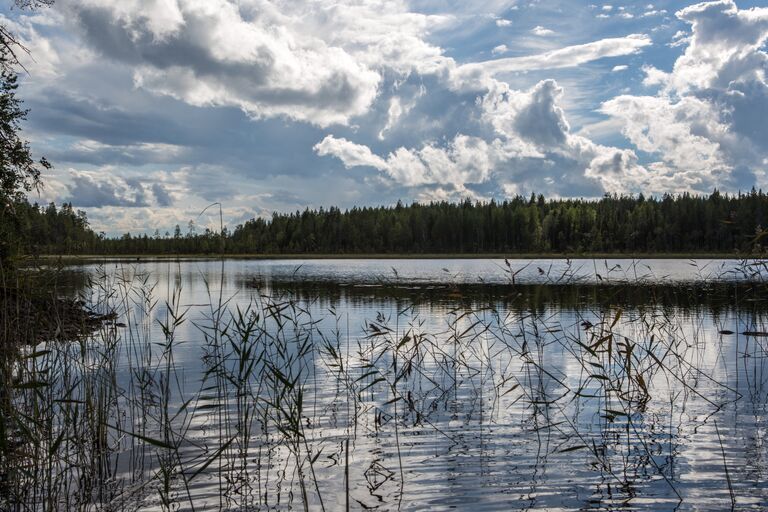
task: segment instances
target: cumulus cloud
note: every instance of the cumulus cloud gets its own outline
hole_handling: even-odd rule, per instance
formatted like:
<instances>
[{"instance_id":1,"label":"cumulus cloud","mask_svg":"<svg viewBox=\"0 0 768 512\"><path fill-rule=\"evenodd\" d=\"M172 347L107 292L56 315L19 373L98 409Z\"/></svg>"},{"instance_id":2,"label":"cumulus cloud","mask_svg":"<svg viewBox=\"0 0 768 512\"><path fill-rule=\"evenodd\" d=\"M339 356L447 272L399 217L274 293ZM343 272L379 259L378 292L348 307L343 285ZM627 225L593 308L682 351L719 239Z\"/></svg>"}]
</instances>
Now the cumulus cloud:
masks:
<instances>
[{"instance_id":1,"label":"cumulus cloud","mask_svg":"<svg viewBox=\"0 0 768 512\"><path fill-rule=\"evenodd\" d=\"M137 207L148 206L144 186L136 179L123 179L116 177L106 177L83 172L70 171L72 184L68 186L70 197L64 201L69 202L78 207L87 207L100 208L106 206Z\"/></svg>"},{"instance_id":2,"label":"cumulus cloud","mask_svg":"<svg viewBox=\"0 0 768 512\"><path fill-rule=\"evenodd\" d=\"M563 109L558 105L564 91L552 80L544 80L527 91L515 91L502 82L494 81L479 102L482 122L491 129L491 135L484 138L460 134L443 144L431 142L418 147L399 147L384 157L377 155L367 146L329 135L314 147L319 156L336 156L347 168L368 167L380 171L390 184L418 188L417 197L437 199L452 197L484 197L483 190L547 190L554 194L570 195L577 190L589 195L599 195L601 190L626 191L628 183L641 183L645 170L637 164L637 158L632 151L601 146L583 137L572 134Z\"/></svg>"},{"instance_id":3,"label":"cumulus cloud","mask_svg":"<svg viewBox=\"0 0 768 512\"><path fill-rule=\"evenodd\" d=\"M331 155L335 156L341 160L347 168L359 166L369 166L380 170L384 170L388 168L387 162L383 159L373 154L371 150L366 146L354 143L342 138L337 138L331 135L329 135L314 147L315 151L321 156Z\"/></svg>"},{"instance_id":4,"label":"cumulus cloud","mask_svg":"<svg viewBox=\"0 0 768 512\"><path fill-rule=\"evenodd\" d=\"M768 37L768 8L754 8L740 11L732 0L723 0L693 5L676 13L678 18L691 24L692 28L692 38L685 52L674 64L672 88L682 93L697 89L726 89L731 82L759 81L764 83L767 57L761 49Z\"/></svg>"},{"instance_id":5,"label":"cumulus cloud","mask_svg":"<svg viewBox=\"0 0 768 512\"><path fill-rule=\"evenodd\" d=\"M424 36L429 28L444 22L444 18L411 13L397 2L367 2L344 5L327 2L300 2L282 3L252 0L234 3L226 0L137 1L80 0L67 5L83 35L93 47L108 57L132 66L136 87L176 98L197 106L237 106L253 117L283 116L320 125L343 124L367 111L376 97L384 68L403 73L439 67L443 59L440 49L427 43Z\"/></svg>"},{"instance_id":6,"label":"cumulus cloud","mask_svg":"<svg viewBox=\"0 0 768 512\"><path fill-rule=\"evenodd\" d=\"M410 187L416 187L426 185L452 185L458 190L464 190L466 184L483 183L488 180L496 155L492 148L482 139L459 134L445 147L427 144L418 149L398 148L385 158L374 155L368 147L329 135L314 147L320 156L332 155L340 159L347 168L366 166L382 171L395 184Z\"/></svg>"},{"instance_id":7,"label":"cumulus cloud","mask_svg":"<svg viewBox=\"0 0 768 512\"><path fill-rule=\"evenodd\" d=\"M70 168L49 178L46 183L60 184L62 176L66 178L66 183L61 184L61 194L66 202L70 202L77 207L90 208L121 207L126 208L140 208L154 206L165 208L173 206L175 202L172 187L164 182L169 177L162 172L139 176L135 175L126 175L117 168L110 166L105 166L96 169L87 171Z\"/></svg>"},{"instance_id":8,"label":"cumulus cloud","mask_svg":"<svg viewBox=\"0 0 768 512\"><path fill-rule=\"evenodd\" d=\"M643 85L650 87L661 85L665 85L669 82L670 78L670 74L663 71L650 65L642 66L642 70L645 74L645 78L643 80Z\"/></svg>"},{"instance_id":9,"label":"cumulus cloud","mask_svg":"<svg viewBox=\"0 0 768 512\"><path fill-rule=\"evenodd\" d=\"M560 106L563 90L554 80L543 80L527 92L514 91L504 84L499 84L484 97L482 102L483 116L505 142L504 146L515 160L553 162L557 164L549 173L554 180L546 183L550 189L561 190L576 188L597 191L601 186L604 190L625 192L633 191L644 178L646 171L639 165L635 152L599 145L584 137L572 133L564 111ZM506 185L513 185L517 180L506 179ZM605 162L613 162L609 167Z\"/></svg>"},{"instance_id":10,"label":"cumulus cloud","mask_svg":"<svg viewBox=\"0 0 768 512\"><path fill-rule=\"evenodd\" d=\"M605 103L602 108L603 112L624 121L625 134L640 150L661 156L670 167L682 169L700 169L708 171L724 167L725 163L718 140L723 140L728 134L727 126L718 122L718 117L709 103L692 97L687 97L671 105L664 97L650 97L620 96Z\"/></svg>"},{"instance_id":11,"label":"cumulus cloud","mask_svg":"<svg viewBox=\"0 0 768 512\"><path fill-rule=\"evenodd\" d=\"M684 32L678 32L672 39L687 45L683 55L678 58L670 73L646 66L644 86L662 86L656 96L619 96L604 103L600 111L621 122L625 136L640 150L658 159L647 166L655 189L666 187L668 191L692 190L706 192L715 187L730 189L748 188L764 181L767 169L765 156L768 152L768 133L762 127L768 115L768 84L766 80L768 57L763 48L768 38L768 8L739 9L732 0L723 0L692 5L678 12L677 17L691 25L691 35L686 38Z\"/></svg>"},{"instance_id":12,"label":"cumulus cloud","mask_svg":"<svg viewBox=\"0 0 768 512\"><path fill-rule=\"evenodd\" d=\"M527 92L514 91L500 83L483 98L482 105L483 118L501 135L508 139L519 138L527 141L540 148L554 148L564 143L570 128L565 118L565 113L557 103L563 92L554 80L544 80Z\"/></svg>"}]
</instances>

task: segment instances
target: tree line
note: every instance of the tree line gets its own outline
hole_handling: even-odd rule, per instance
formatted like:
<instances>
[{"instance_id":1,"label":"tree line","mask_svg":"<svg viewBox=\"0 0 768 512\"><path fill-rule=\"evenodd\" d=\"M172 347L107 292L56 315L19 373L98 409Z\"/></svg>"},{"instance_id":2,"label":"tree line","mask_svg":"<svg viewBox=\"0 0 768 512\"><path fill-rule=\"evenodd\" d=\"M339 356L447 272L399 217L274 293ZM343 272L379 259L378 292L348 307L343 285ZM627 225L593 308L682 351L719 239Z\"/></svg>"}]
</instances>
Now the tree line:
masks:
<instances>
[{"instance_id":1,"label":"tree line","mask_svg":"<svg viewBox=\"0 0 768 512\"><path fill-rule=\"evenodd\" d=\"M19 250L26 253L119 255L127 254L403 254L664 253L725 253L746 252L761 248L768 223L768 196L760 190L730 195L715 191L709 196L686 194L657 197L607 195L599 200L569 199L546 200L544 196L518 197L501 202L443 202L375 207L357 207L344 211L335 207L274 214L269 219L255 218L230 230L198 230L191 220L184 230L178 224L172 232L108 237L90 230L85 212L73 210L72 205L42 207L21 202L16 207Z\"/></svg>"}]
</instances>

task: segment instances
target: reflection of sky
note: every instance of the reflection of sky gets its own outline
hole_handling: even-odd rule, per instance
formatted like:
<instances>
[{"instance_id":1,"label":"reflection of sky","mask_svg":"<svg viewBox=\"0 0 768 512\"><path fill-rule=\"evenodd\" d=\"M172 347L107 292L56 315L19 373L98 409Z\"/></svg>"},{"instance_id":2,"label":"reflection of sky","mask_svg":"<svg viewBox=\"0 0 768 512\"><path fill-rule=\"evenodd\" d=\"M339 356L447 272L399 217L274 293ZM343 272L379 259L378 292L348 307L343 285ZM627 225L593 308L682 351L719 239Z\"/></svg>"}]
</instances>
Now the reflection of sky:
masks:
<instances>
[{"instance_id":1,"label":"reflection of sky","mask_svg":"<svg viewBox=\"0 0 768 512\"><path fill-rule=\"evenodd\" d=\"M401 415L400 454L406 476L404 504L412 507L497 509L504 505L573 509L598 496L614 505L626 498L614 476L628 474L637 495L632 507L651 510L674 508L676 494L658 472L662 471L685 500L680 510L720 508L729 504L720 442L725 450L729 473L740 504L768 505L768 495L758 487L766 477L765 419L768 375L764 370L765 339L717 333L721 330L758 330L766 326L747 310L679 310L652 305L626 307L614 331L614 350L627 339L637 343L634 371L644 372L652 398L643 414L634 414L629 453L624 418L609 422L600 416L622 404L603 400L599 380L589 378L590 373L619 372L582 364L583 351L576 342L591 345L601 335L582 326L584 320L596 325L616 319L617 308L560 309L553 304L534 312L497 305L498 318L489 310L450 321L469 310L449 298L436 302L423 301L408 309L409 302L360 294L323 296L321 289L316 296L300 300L330 340L337 325L341 348L350 340L350 365L359 367L370 355L362 354L373 342L363 336L363 325L382 313L399 338L408 330L431 334L432 349L425 352L417 373L400 383L400 393L411 392L418 406L411 412L403 400L391 405L387 389L376 385L360 396L351 464L353 475L373 475L383 482L374 490L362 477L353 482L353 495L368 505L375 504L374 494L391 504L399 492L396 444L391 422L377 425L375 411ZM299 266L291 262L258 262L233 260L225 262L163 262L107 267L108 272L149 270L157 304L149 324L154 342L163 341L156 321L166 319L166 303L179 283L181 306L191 308L187 320L178 328L175 360L188 394L198 391L204 350L201 331L220 295L231 312L258 299L260 291L248 285L248 277L260 273L282 276ZM337 388L320 353L312 365L319 380L310 377L308 395L313 396L311 438L325 447L318 476L327 500L345 494L338 450L348 431L346 394ZM298 272L330 279L336 269L348 280L356 275L368 279L385 266L396 266L401 280L420 270L423 276L441 276L443 265L464 276L493 265L491 261L373 261L305 262ZM589 449L560 453L565 447L606 443L611 470L598 468ZM676 261L663 260L663 271L674 277L690 270ZM552 404L542 403L566 393L564 385L596 398L569 396ZM663 361L666 371L652 374L647 348ZM447 395L439 390L457 379L458 388ZM392 363L390 353L378 359L380 368ZM493 326L488 332L478 328L477 319ZM464 364L456 368L450 359L459 355ZM128 385L128 372L121 376L121 385ZM466 332L458 343L450 336ZM199 483L204 494L215 492ZM711 402L725 405L719 412ZM715 420L722 438L716 436Z\"/></svg>"},{"instance_id":2,"label":"reflection of sky","mask_svg":"<svg viewBox=\"0 0 768 512\"><path fill-rule=\"evenodd\" d=\"M346 284L408 284L417 283L465 284L489 283L502 284L513 281L519 284L548 284L632 282L671 283L710 280L740 280L748 277L759 279L766 272L763 263L731 259L710 259L692 260L670 259L563 259L509 260L509 268L503 259L299 259L255 260L241 259L227 260L227 271L224 276L225 283L230 278L244 281L265 280L316 281ZM217 281L221 280L220 262L209 260L186 260L184 270L190 285L204 286L202 277ZM168 261L143 262L141 267L168 273L176 264Z\"/></svg>"}]
</instances>

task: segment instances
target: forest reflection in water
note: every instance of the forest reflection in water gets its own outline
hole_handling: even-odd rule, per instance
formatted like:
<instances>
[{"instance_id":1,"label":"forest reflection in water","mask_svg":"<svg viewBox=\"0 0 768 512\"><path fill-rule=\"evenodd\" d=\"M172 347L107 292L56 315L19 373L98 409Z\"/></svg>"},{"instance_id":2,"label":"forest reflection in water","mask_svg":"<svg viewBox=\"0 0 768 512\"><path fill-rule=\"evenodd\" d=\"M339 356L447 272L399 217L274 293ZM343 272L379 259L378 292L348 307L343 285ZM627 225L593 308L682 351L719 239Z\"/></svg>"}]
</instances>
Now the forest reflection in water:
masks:
<instances>
[{"instance_id":1,"label":"forest reflection in water","mask_svg":"<svg viewBox=\"0 0 768 512\"><path fill-rule=\"evenodd\" d=\"M45 501L87 508L193 509L409 509L706 510L762 508L768 506L766 443L768 294L762 281L522 284L517 283L417 282L390 278L359 283L246 273L240 264L183 262L81 267L80 272L94 278L87 299L97 307L117 309L119 320L87 340L36 347L16 367L18 383L46 381L46 387L19 386L13 397L23 425L35 439L47 471L8 475L4 480L10 501L40 508Z\"/></svg>"}]
</instances>

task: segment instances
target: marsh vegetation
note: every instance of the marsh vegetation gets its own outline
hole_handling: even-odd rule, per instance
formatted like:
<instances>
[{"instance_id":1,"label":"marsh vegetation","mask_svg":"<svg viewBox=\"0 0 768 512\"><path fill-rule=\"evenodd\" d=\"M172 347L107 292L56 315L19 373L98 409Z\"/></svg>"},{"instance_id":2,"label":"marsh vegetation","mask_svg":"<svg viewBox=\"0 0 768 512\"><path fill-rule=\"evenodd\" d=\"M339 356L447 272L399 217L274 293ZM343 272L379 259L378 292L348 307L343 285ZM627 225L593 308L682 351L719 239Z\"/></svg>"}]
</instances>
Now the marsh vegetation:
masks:
<instances>
[{"instance_id":1,"label":"marsh vegetation","mask_svg":"<svg viewBox=\"0 0 768 512\"><path fill-rule=\"evenodd\" d=\"M12 510L238 510L497 509L711 510L761 508L768 505L765 432L768 398L766 297L760 262L732 263L742 274L715 282L701 271L699 279L628 281L564 280L553 273L525 279L521 263L487 262L502 277L495 285L480 284L455 261L421 262L426 275L446 274L444 279L413 282L394 270L382 277L359 270L360 284L314 280L312 268L295 267L289 272L238 261L118 263L70 268L68 294L76 293L95 314L116 313L93 332L84 331L73 340L59 334L42 343L21 345L2 359L0 507Z\"/></svg>"}]
</instances>

